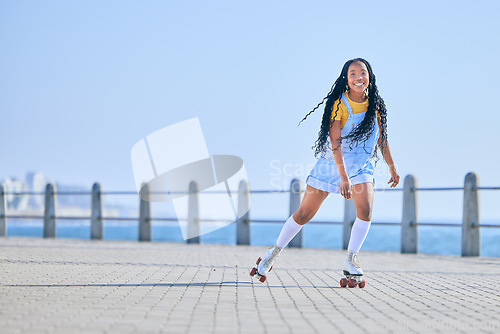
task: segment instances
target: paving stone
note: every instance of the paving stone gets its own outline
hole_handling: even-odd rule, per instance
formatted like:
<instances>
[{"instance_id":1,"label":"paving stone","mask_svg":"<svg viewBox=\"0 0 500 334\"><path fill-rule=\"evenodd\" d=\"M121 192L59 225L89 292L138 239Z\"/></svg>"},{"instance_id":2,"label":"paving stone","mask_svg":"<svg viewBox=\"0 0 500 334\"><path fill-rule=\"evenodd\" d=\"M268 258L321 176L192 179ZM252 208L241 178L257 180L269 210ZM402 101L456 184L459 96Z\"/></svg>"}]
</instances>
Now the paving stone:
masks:
<instances>
[{"instance_id":1,"label":"paving stone","mask_svg":"<svg viewBox=\"0 0 500 334\"><path fill-rule=\"evenodd\" d=\"M340 288L341 268L345 253L338 250L310 249L285 249L264 285L248 276L256 258L264 254L268 247L169 243L149 243L106 241L88 241L64 239L0 238L0 332L13 333L243 333L251 332L320 333L363 331L373 333L400 332L500 332L500 258L446 256L421 254L414 255L385 252L361 252L360 257L367 283L364 289Z\"/></svg>"}]
</instances>

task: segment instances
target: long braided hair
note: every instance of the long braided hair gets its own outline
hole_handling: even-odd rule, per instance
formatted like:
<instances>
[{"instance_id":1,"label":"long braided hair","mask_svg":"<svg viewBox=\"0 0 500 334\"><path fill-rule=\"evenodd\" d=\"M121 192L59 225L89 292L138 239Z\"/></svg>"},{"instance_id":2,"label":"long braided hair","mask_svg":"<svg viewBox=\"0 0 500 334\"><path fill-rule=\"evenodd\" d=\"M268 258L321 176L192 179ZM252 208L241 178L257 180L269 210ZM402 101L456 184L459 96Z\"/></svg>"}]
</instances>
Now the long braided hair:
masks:
<instances>
[{"instance_id":1,"label":"long braided hair","mask_svg":"<svg viewBox=\"0 0 500 334\"><path fill-rule=\"evenodd\" d=\"M380 127L381 150L384 151L387 137L387 112L384 100L380 97L376 83L376 79L369 62L361 58L355 58L346 62L343 67L340 76L337 78L326 97L312 110L299 122L299 125L303 121L321 105L326 101L320 129L315 145L311 147L315 152L315 157L326 149L329 131L335 120L331 121L333 111L336 118L340 106L342 93L347 92L349 88L348 85L347 73L350 65L355 62L361 62L365 64L368 70L369 76L368 97L368 109L362 122L357 126L347 135L340 140L350 140L350 146L356 145L361 142L366 142L374 131L374 125L376 121L376 111L378 110L381 118ZM374 156L377 157L377 149L374 149ZM336 110L332 109L336 104Z\"/></svg>"}]
</instances>

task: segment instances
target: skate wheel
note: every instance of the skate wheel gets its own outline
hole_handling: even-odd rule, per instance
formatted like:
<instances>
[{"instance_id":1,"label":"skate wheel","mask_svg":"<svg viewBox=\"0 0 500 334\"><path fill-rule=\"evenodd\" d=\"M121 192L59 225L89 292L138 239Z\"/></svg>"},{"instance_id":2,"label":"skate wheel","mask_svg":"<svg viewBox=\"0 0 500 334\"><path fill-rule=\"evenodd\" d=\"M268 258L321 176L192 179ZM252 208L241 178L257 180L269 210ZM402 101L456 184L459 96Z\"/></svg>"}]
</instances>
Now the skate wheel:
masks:
<instances>
[{"instance_id":1,"label":"skate wheel","mask_svg":"<svg viewBox=\"0 0 500 334\"><path fill-rule=\"evenodd\" d=\"M255 267L253 268L252 269L250 273L250 276L254 276L256 274L257 270Z\"/></svg>"},{"instance_id":2,"label":"skate wheel","mask_svg":"<svg viewBox=\"0 0 500 334\"><path fill-rule=\"evenodd\" d=\"M270 267L269 272L273 269L273 266L271 266L271 269Z\"/></svg>"},{"instance_id":3,"label":"skate wheel","mask_svg":"<svg viewBox=\"0 0 500 334\"><path fill-rule=\"evenodd\" d=\"M259 280L262 284L263 283L265 282L267 277L265 276L261 276Z\"/></svg>"},{"instance_id":4,"label":"skate wheel","mask_svg":"<svg viewBox=\"0 0 500 334\"><path fill-rule=\"evenodd\" d=\"M367 283L363 280L358 283L359 288L364 288L366 284Z\"/></svg>"},{"instance_id":5,"label":"skate wheel","mask_svg":"<svg viewBox=\"0 0 500 334\"><path fill-rule=\"evenodd\" d=\"M341 278L340 282L340 286L343 287L347 287L348 283L348 280L345 278Z\"/></svg>"},{"instance_id":6,"label":"skate wheel","mask_svg":"<svg viewBox=\"0 0 500 334\"><path fill-rule=\"evenodd\" d=\"M257 266L259 264L262 259L262 258L259 257L256 262Z\"/></svg>"},{"instance_id":7,"label":"skate wheel","mask_svg":"<svg viewBox=\"0 0 500 334\"><path fill-rule=\"evenodd\" d=\"M353 288L356 287L357 283L355 279L351 278L350 280L349 278L348 284L349 288Z\"/></svg>"}]
</instances>

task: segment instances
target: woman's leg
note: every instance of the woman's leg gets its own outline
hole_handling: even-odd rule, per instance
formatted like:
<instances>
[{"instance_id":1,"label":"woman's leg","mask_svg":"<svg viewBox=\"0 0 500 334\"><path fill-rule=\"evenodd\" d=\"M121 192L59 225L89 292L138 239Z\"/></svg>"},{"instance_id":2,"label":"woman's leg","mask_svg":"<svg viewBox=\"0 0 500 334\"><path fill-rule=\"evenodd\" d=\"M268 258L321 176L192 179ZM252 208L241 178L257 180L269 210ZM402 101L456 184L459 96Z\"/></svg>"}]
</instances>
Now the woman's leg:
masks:
<instances>
[{"instance_id":1,"label":"woman's leg","mask_svg":"<svg viewBox=\"0 0 500 334\"><path fill-rule=\"evenodd\" d=\"M363 183L357 184L352 186L352 196L356 207L357 217L363 220L370 221L371 219L373 203L374 195L373 183Z\"/></svg>"},{"instance_id":2,"label":"woman's leg","mask_svg":"<svg viewBox=\"0 0 500 334\"><path fill-rule=\"evenodd\" d=\"M324 191L322 191L307 185L305 193L298 210L290 216L283 226L275 245L270 249L267 252L258 263L258 267L253 269L250 274L252 276L256 274L262 277L266 275L271 269L275 261L278 257L283 248L287 245L300 230L304 224L311 220L320 207L322 203L329 193Z\"/></svg>"},{"instance_id":3,"label":"woman's leg","mask_svg":"<svg viewBox=\"0 0 500 334\"><path fill-rule=\"evenodd\" d=\"M293 214L293 218L299 225L304 225L312 219L317 212L321 206L323 202L329 194L329 192L323 191L307 185L304 196L302 200L298 210Z\"/></svg>"},{"instance_id":4,"label":"woman's leg","mask_svg":"<svg viewBox=\"0 0 500 334\"><path fill-rule=\"evenodd\" d=\"M322 191L307 185L306 188L305 193L298 210L288 218L283 227L277 240L276 244L280 249L286 246L307 222L311 220L319 209L325 198L328 196L329 192Z\"/></svg>"},{"instance_id":5,"label":"woman's leg","mask_svg":"<svg viewBox=\"0 0 500 334\"><path fill-rule=\"evenodd\" d=\"M364 283L359 282L359 278L364 274L357 260L357 255L368 233L371 223L371 217L373 201L373 183L360 183L362 184L357 184L352 187L352 197L356 207L357 217L352 227L351 232L347 255L344 264L344 275L350 275L357 276L360 287L364 287ZM344 281L344 285L340 286L346 286Z\"/></svg>"},{"instance_id":6,"label":"woman's leg","mask_svg":"<svg viewBox=\"0 0 500 334\"><path fill-rule=\"evenodd\" d=\"M360 249L368 233L371 223L372 211L374 194L373 185L372 183L360 183L362 184L357 184L352 187L352 196L356 207L357 217L352 227L350 240L348 250L354 252L358 252Z\"/></svg>"}]
</instances>

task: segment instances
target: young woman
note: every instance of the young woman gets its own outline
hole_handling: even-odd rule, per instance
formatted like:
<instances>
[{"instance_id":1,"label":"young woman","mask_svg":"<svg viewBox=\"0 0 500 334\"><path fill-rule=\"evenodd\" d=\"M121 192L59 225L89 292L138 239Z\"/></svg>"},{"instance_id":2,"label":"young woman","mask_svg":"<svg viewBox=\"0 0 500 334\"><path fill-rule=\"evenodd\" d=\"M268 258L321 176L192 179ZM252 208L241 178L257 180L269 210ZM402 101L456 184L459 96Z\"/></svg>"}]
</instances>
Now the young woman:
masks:
<instances>
[{"instance_id":1,"label":"young woman","mask_svg":"<svg viewBox=\"0 0 500 334\"><path fill-rule=\"evenodd\" d=\"M374 180L373 176L377 147L381 150L383 158L387 162L391 176L389 183L391 188L397 186L400 178L394 164L387 139L387 113L384 101L379 95L374 74L368 61L361 58L355 58L345 63L340 74L326 97L311 111L303 118L301 122L326 101L318 138L315 144L315 156L321 154L306 181L307 186L299 209L287 219L275 244L263 257L257 260L258 266L251 271L250 276L257 275L262 283L282 250L307 222L312 219L329 193L338 193L347 199L353 199L356 207L357 217L352 228L347 255L344 265L344 274L347 278L341 279L341 286L365 286L361 278L363 272L357 260L357 255L370 228L374 190Z\"/></svg>"}]
</instances>

